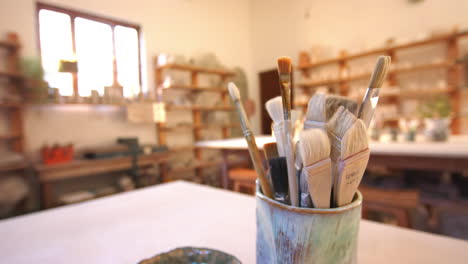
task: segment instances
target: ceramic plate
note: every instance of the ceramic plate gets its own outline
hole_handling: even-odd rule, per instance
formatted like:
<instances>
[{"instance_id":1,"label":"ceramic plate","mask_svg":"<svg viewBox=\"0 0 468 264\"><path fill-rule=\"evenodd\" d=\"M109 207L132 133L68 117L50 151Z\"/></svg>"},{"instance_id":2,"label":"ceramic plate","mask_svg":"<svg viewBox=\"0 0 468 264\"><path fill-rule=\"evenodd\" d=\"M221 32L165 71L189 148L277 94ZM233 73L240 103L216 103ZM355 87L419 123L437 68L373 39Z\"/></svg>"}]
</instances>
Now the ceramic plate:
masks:
<instances>
[{"instance_id":1,"label":"ceramic plate","mask_svg":"<svg viewBox=\"0 0 468 264\"><path fill-rule=\"evenodd\" d=\"M217 250L206 248L202 248L184 247L182 248L177 248L167 252L163 253L142 261L138 264L241 264L241 262L235 257L229 254Z\"/></svg>"}]
</instances>

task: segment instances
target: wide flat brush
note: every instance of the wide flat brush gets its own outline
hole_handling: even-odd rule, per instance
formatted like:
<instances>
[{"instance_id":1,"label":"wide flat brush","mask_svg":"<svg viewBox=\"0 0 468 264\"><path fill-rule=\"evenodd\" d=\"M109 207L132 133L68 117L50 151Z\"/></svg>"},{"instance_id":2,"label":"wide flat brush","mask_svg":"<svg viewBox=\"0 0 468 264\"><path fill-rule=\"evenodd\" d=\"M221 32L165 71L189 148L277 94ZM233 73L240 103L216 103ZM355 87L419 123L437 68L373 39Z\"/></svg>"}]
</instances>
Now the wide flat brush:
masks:
<instances>
[{"instance_id":1,"label":"wide flat brush","mask_svg":"<svg viewBox=\"0 0 468 264\"><path fill-rule=\"evenodd\" d=\"M387 56L379 56L376 63L373 73L372 73L368 88L358 111L358 118L362 119L367 128L371 121L376 107L378 103L379 97L379 91L383 84L390 68L391 57Z\"/></svg>"},{"instance_id":2,"label":"wide flat brush","mask_svg":"<svg viewBox=\"0 0 468 264\"><path fill-rule=\"evenodd\" d=\"M235 105L238 112L243 133L247 142L251 159L259 180L261 188L264 194L268 197L274 199L272 190L271 185L265 173L264 169L262 165L262 160L257 146L255 141L255 137L251 130L249 121L246 114L240 99L240 95L239 91L237 87L234 83L230 82L228 86L229 93Z\"/></svg>"},{"instance_id":3,"label":"wide flat brush","mask_svg":"<svg viewBox=\"0 0 468 264\"><path fill-rule=\"evenodd\" d=\"M332 185L330 150L330 142L326 133L326 132L321 129L310 129L302 132L300 136L299 150L303 163L302 175L306 180L309 194L315 208L330 208L330 201Z\"/></svg>"},{"instance_id":4,"label":"wide flat brush","mask_svg":"<svg viewBox=\"0 0 468 264\"><path fill-rule=\"evenodd\" d=\"M347 110L340 106L335 114L330 120L327 125L328 132L331 143L331 153L330 157L332 161L333 189L333 200L335 206L342 206L347 204L351 201L364 173L369 157L368 140L363 121L357 118Z\"/></svg>"},{"instance_id":5,"label":"wide flat brush","mask_svg":"<svg viewBox=\"0 0 468 264\"><path fill-rule=\"evenodd\" d=\"M334 114L339 107L342 106L349 111L354 114L357 112L358 104L354 101L346 97L335 95L327 95L323 93L315 93L311 98L308 104L308 107L306 115L306 119L304 123L304 129L321 128L325 129L327 123Z\"/></svg>"},{"instance_id":6,"label":"wide flat brush","mask_svg":"<svg viewBox=\"0 0 468 264\"><path fill-rule=\"evenodd\" d=\"M287 162L288 177L289 183L289 194L292 207L293 206L299 206L299 192L298 179L296 174L296 170L294 165L295 161L294 157L293 140L291 132L291 77L292 67L291 58L287 57L281 57L277 59L278 67L278 71L279 75L281 96L282 96L284 121L285 139L285 144L284 149Z\"/></svg>"}]
</instances>

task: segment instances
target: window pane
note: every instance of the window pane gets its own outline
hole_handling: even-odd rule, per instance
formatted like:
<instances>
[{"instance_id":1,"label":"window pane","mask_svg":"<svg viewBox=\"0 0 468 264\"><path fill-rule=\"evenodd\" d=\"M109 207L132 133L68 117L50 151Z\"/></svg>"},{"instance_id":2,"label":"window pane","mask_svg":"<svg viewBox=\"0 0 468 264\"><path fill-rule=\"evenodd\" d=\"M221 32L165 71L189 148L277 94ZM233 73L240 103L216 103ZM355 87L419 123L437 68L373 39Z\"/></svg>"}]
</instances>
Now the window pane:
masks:
<instances>
[{"instance_id":1,"label":"window pane","mask_svg":"<svg viewBox=\"0 0 468 264\"><path fill-rule=\"evenodd\" d=\"M116 56L117 60L118 81L124 88L124 96L129 97L135 96L140 92L139 71L138 37L138 32L133 28L121 26L116 26L114 31L115 35Z\"/></svg>"},{"instance_id":2,"label":"window pane","mask_svg":"<svg viewBox=\"0 0 468 264\"><path fill-rule=\"evenodd\" d=\"M71 27L70 17L66 14L47 10L39 10L39 28L41 51L42 62L45 72L45 79L51 87L58 88L62 95L73 95L73 81L71 73L62 73L58 72L59 62L62 59L69 60L73 59L73 55Z\"/></svg>"},{"instance_id":3,"label":"window pane","mask_svg":"<svg viewBox=\"0 0 468 264\"><path fill-rule=\"evenodd\" d=\"M109 25L82 18L75 18L75 31L76 47L78 66L78 80L79 94L82 96L88 96L91 94L91 90L97 90L102 96L105 86L111 86L113 82L113 55L112 30Z\"/></svg>"}]
</instances>

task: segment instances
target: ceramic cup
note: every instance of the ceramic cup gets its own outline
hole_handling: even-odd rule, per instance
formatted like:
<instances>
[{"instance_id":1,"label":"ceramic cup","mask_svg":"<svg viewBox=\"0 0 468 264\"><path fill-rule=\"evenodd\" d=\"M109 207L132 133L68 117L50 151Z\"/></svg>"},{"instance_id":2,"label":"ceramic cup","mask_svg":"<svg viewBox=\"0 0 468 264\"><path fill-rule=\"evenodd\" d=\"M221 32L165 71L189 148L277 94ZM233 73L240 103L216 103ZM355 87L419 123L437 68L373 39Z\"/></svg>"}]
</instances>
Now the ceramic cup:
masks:
<instances>
[{"instance_id":1,"label":"ceramic cup","mask_svg":"<svg viewBox=\"0 0 468 264\"><path fill-rule=\"evenodd\" d=\"M328 209L298 208L289 206L270 199L263 195L257 187L256 198L256 219L257 229L256 256L258 264L286 264L319 263L357 264L357 242L361 213L362 195L358 191L352 203L343 207Z\"/></svg>"}]
</instances>

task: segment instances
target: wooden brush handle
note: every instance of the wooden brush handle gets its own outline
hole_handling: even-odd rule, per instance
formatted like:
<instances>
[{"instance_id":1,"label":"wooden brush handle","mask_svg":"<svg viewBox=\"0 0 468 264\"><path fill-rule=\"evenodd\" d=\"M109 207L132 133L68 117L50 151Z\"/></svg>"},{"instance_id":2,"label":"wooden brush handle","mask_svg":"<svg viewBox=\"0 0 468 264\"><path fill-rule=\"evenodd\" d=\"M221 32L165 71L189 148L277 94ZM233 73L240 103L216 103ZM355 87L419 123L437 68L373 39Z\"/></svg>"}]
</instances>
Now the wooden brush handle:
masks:
<instances>
[{"instance_id":1,"label":"wooden brush handle","mask_svg":"<svg viewBox=\"0 0 468 264\"><path fill-rule=\"evenodd\" d=\"M236 106L240 119L242 130L245 138L248 144L249 153L252 160L253 165L259 179L261 188L264 194L269 198L274 199L273 194L272 188L266 175L264 168L263 168L261 156L256 144L255 138L250 128L250 124L244 109L239 99L234 101Z\"/></svg>"},{"instance_id":2,"label":"wooden brush handle","mask_svg":"<svg viewBox=\"0 0 468 264\"><path fill-rule=\"evenodd\" d=\"M367 166L370 154L370 150L368 148L347 158L339 162L337 167L338 171L337 185L335 186L334 193L336 206L340 207L349 204L352 200L361 181L363 175Z\"/></svg>"},{"instance_id":3,"label":"wooden brush handle","mask_svg":"<svg viewBox=\"0 0 468 264\"><path fill-rule=\"evenodd\" d=\"M323 160L309 166L303 168L303 172L302 172L307 180L308 188L309 193L315 208L319 208L324 209L330 208L330 201L332 185L331 170L331 162L330 158L328 158Z\"/></svg>"},{"instance_id":4,"label":"wooden brush handle","mask_svg":"<svg viewBox=\"0 0 468 264\"><path fill-rule=\"evenodd\" d=\"M298 180L296 172L295 163L293 143L292 141L290 120L286 120L288 121L284 121L285 128L285 153L287 164L289 191L291 203L292 207L293 206L299 207L299 191Z\"/></svg>"}]
</instances>

